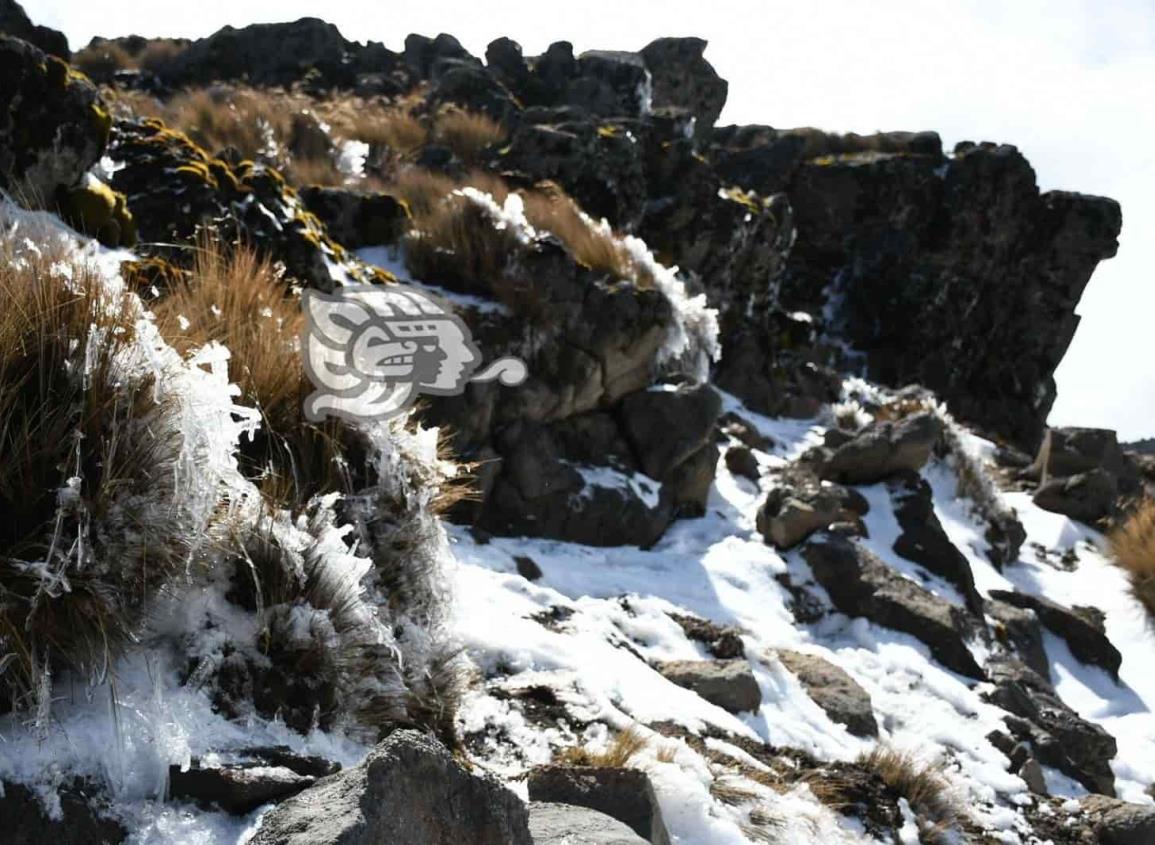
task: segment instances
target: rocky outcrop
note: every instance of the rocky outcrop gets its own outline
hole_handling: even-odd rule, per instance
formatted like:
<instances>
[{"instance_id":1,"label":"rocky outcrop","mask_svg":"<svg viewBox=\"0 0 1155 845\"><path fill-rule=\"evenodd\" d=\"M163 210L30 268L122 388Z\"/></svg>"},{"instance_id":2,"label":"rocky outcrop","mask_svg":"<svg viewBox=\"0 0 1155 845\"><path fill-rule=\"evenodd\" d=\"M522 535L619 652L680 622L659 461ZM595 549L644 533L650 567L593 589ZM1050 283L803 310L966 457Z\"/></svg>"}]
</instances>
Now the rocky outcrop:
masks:
<instances>
[{"instance_id":1,"label":"rocky outcrop","mask_svg":"<svg viewBox=\"0 0 1155 845\"><path fill-rule=\"evenodd\" d=\"M1117 680L1122 659L1120 653L1107 638L1100 612L1087 609L1068 609L1044 597L1031 595L1015 591L991 590L990 598L1032 611L1043 625L1064 639L1075 657L1085 663L1101 667Z\"/></svg>"},{"instance_id":2,"label":"rocky outcrop","mask_svg":"<svg viewBox=\"0 0 1155 845\"><path fill-rule=\"evenodd\" d=\"M1136 461L1125 453L1118 443L1116 433L1107 429L1079 428L1056 428L1047 430L1034 461L1020 473L1019 477L1039 482L1034 497L1035 504L1042 508L1099 527L1119 512L1120 500L1137 495L1141 489L1140 470Z\"/></svg>"},{"instance_id":3,"label":"rocky outcrop","mask_svg":"<svg viewBox=\"0 0 1155 845\"><path fill-rule=\"evenodd\" d=\"M1099 795L1092 795L1080 800L1080 810L1089 817L1099 845L1145 845L1155 840L1155 810L1149 805L1142 805L1120 801Z\"/></svg>"},{"instance_id":4,"label":"rocky outcrop","mask_svg":"<svg viewBox=\"0 0 1155 845\"><path fill-rule=\"evenodd\" d=\"M346 248L355 249L363 247L395 244L400 241L408 215L402 203L389 194L360 192L341 188L327 187L308 187L300 190L300 196L305 207L322 221L331 237Z\"/></svg>"},{"instance_id":5,"label":"rocky outcrop","mask_svg":"<svg viewBox=\"0 0 1155 845\"><path fill-rule=\"evenodd\" d=\"M975 587L973 574L968 560L951 542L934 511L933 495L928 483L914 472L908 470L888 483L895 516L902 531L894 541L893 548L897 554L922 566L945 579L958 589L970 611L981 615L983 602Z\"/></svg>"},{"instance_id":6,"label":"rocky outcrop","mask_svg":"<svg viewBox=\"0 0 1155 845\"><path fill-rule=\"evenodd\" d=\"M673 683L696 693L708 702L732 713L757 711L761 705L761 691L748 662L742 658L729 660L707 661L678 660L660 663L657 668L662 675Z\"/></svg>"},{"instance_id":7,"label":"rocky outcrop","mask_svg":"<svg viewBox=\"0 0 1155 845\"><path fill-rule=\"evenodd\" d=\"M707 42L699 38L659 38L649 44L639 52L651 76L652 92L652 105L654 109L678 109L693 115L695 120L694 131L699 138L707 136L721 114L728 94L728 83L720 77L704 57Z\"/></svg>"},{"instance_id":8,"label":"rocky outcrop","mask_svg":"<svg viewBox=\"0 0 1155 845\"><path fill-rule=\"evenodd\" d=\"M772 130L764 126L715 130L710 157L718 170L743 187L763 194L784 191L792 206L798 236L780 280L780 301L786 311L822 312L824 288L837 278L835 329L866 356L872 377L895 386L918 382L936 391L957 416L1033 450L1056 392L1052 375L1078 326L1074 308L1098 261L1114 255L1121 223L1119 205L1111 200L1057 191L1039 193L1031 166L1013 146L964 143L945 156L934 134L891 133L867 138L829 135L812 130Z\"/></svg>"},{"instance_id":9,"label":"rocky outcrop","mask_svg":"<svg viewBox=\"0 0 1155 845\"><path fill-rule=\"evenodd\" d=\"M987 663L987 667L994 690L985 696L990 702L1013 714L1005 720L1015 738L1029 743L1041 763L1057 768L1078 781L1090 791L1114 797L1114 776L1110 764L1117 751L1116 741L1100 726L1082 719L1061 700L1049 682L1015 659L997 658Z\"/></svg>"},{"instance_id":10,"label":"rocky outcrop","mask_svg":"<svg viewBox=\"0 0 1155 845\"><path fill-rule=\"evenodd\" d=\"M333 268L337 267L352 280L364 283L391 281L391 277L360 262L329 237L323 222L305 209L298 195L273 168L247 161L234 166L204 150L158 120L116 121L108 154L122 164L112 177L112 188L124 194L142 240L148 242L142 253L176 262L187 261L190 251L179 245L192 245L202 227L213 226L227 243L238 239L253 244L272 260L283 263L288 274L308 286L330 291L337 283Z\"/></svg>"},{"instance_id":11,"label":"rocky outcrop","mask_svg":"<svg viewBox=\"0 0 1155 845\"><path fill-rule=\"evenodd\" d=\"M529 823L534 845L646 845L647 841L636 834L630 827L608 815L588 808L575 805L534 801L529 806Z\"/></svg>"},{"instance_id":12,"label":"rocky outcrop","mask_svg":"<svg viewBox=\"0 0 1155 845\"><path fill-rule=\"evenodd\" d=\"M778 650L776 654L780 662L795 676L811 698L834 722L844 725L850 733L863 737L878 737L878 727L875 719L869 694L844 670L819 656L788 650Z\"/></svg>"},{"instance_id":13,"label":"rocky outcrop","mask_svg":"<svg viewBox=\"0 0 1155 845\"><path fill-rule=\"evenodd\" d=\"M983 678L984 674L965 643L974 625L963 609L955 606L895 572L865 548L841 534L827 533L815 537L803 547L802 555L838 610L852 617L864 617L880 625L910 634L926 644L935 658L947 668L974 678Z\"/></svg>"},{"instance_id":14,"label":"rocky outcrop","mask_svg":"<svg viewBox=\"0 0 1155 845\"><path fill-rule=\"evenodd\" d=\"M71 55L67 39L63 33L45 26L33 24L20 4L12 0L0 0L0 33L24 40L46 53L68 61Z\"/></svg>"},{"instance_id":15,"label":"rocky outcrop","mask_svg":"<svg viewBox=\"0 0 1155 845\"><path fill-rule=\"evenodd\" d=\"M0 35L0 77L5 80L0 92L0 187L30 207L51 208L60 200L62 194L80 186L83 177L100 157L108 140L111 120L94 87L84 76L75 72L64 62L21 40Z\"/></svg>"},{"instance_id":16,"label":"rocky outcrop","mask_svg":"<svg viewBox=\"0 0 1155 845\"><path fill-rule=\"evenodd\" d=\"M584 807L606 815L623 823L645 841L658 845L669 845L669 838L661 814L661 810L648 775L641 770L622 768L549 765L531 769L527 781L530 802L543 802Z\"/></svg>"},{"instance_id":17,"label":"rocky outcrop","mask_svg":"<svg viewBox=\"0 0 1155 845\"><path fill-rule=\"evenodd\" d=\"M467 772L437 741L415 731L398 730L376 747L362 764L319 781L315 786L284 802L265 815L251 842L255 845L371 845L382 842L415 842L444 845L468 842L484 845L532 845L526 808L517 797L494 780Z\"/></svg>"}]
</instances>

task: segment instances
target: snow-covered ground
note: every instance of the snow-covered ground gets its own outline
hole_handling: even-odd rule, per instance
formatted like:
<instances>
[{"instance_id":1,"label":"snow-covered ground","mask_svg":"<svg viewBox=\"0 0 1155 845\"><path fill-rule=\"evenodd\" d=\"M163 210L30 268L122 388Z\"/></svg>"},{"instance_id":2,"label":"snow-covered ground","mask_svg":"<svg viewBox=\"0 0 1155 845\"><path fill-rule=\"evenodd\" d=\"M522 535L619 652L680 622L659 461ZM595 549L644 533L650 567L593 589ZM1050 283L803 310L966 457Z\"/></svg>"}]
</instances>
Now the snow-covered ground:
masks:
<instances>
[{"instance_id":1,"label":"snow-covered ground","mask_svg":"<svg viewBox=\"0 0 1155 845\"><path fill-rule=\"evenodd\" d=\"M546 762L560 746L603 743L607 731L669 720L696 732L706 725L782 747L797 747L823 760L850 760L872 745L833 723L775 658L775 649L786 648L821 655L849 672L870 694L883 741L928 761L943 757L955 795L978 823L1012 843L1029 841L1018 808L1031 800L1024 781L1006 771L1007 759L985 737L1003 726L1003 712L979 697L989 686L951 672L931 659L927 647L913 637L833 612L812 625L796 622L789 608L791 595L775 576L789 574L795 584L812 580L797 552L779 553L764 543L753 523L763 492L754 483L730 474L722 460L704 518L677 522L654 548L595 548L553 541L495 537L479 544L467 529L453 529L458 633L490 682L469 700L462 723L467 734L492 737L483 741L486 766L505 777L515 777L531 764ZM1155 780L1155 677L1148 669L1155 640L1142 607L1129 595L1123 576L1098 550L1102 537L1064 517L1038 510L1026 494L1004 494L1029 531L1020 560L999 572L984 556L983 529L957 494L953 469L934 459L922 472L934 491L937 514L948 534L970 562L979 591L1014 588L1067 604L1096 605L1106 612L1107 634L1124 656L1119 686L1104 671L1075 661L1064 641L1049 633L1044 640L1059 695L1084 718L1099 723L1120 741L1113 766L1121 799L1150 804L1145 788ZM680 741L655 735L640 759L653 778L671 836L679 843L747 842L740 826L749 808L728 807L709 798L710 767ZM758 712L734 716L664 679L650 664L659 660L709 657L701 645L689 640L669 613L691 614L739 628L764 699ZM866 835L853 823L823 809L802 788L784 796L767 790L761 801L787 822L782 841L859 842ZM867 546L898 571L961 606L957 589L890 550L899 530L885 485L860 488L870 503ZM772 453L756 453L763 468L779 466L822 439L819 421L772 420L741 409L736 399L726 397L727 408L736 409L776 443ZM580 722L594 724L581 735L533 726L502 691L549 685ZM1084 795L1082 787L1058 771L1046 769L1047 784L1054 795ZM532 583L518 574L514 556L528 556L542 569L543 577ZM1069 571L1056 563L1069 548L1076 552L1079 566ZM992 444L967 436L967 447L978 455L989 453ZM981 664L981 643L971 645Z\"/></svg>"}]
</instances>

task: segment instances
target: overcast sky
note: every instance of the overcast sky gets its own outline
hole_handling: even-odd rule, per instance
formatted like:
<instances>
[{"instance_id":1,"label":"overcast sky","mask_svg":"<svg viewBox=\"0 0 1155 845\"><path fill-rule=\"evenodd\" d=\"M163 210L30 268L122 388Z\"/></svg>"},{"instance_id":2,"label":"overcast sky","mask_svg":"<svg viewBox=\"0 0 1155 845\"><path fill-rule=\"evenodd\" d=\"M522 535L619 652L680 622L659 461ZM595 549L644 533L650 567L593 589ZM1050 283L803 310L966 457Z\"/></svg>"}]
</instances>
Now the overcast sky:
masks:
<instances>
[{"instance_id":1,"label":"overcast sky","mask_svg":"<svg viewBox=\"0 0 1155 845\"><path fill-rule=\"evenodd\" d=\"M24 0L31 18L65 31L75 50L95 35L204 36L222 26L317 16L333 21L349 39L377 40L399 50L407 32L451 32L478 56L493 37L508 35L536 54L554 40L569 40L578 48L636 49L660 35L697 35L710 40L707 57L731 84L722 122L759 122L781 127L808 125L843 131L936 129L948 145L963 139L1014 142L1031 160L1043 189L1059 188L1112 196L1123 204L1124 226L1119 257L1100 265L1078 309L1084 319L1057 376L1060 393L1050 422L1117 428L1125 439L1155 435L1155 203L1155 108L1155 4L1148 0L956 0L952 2L829 0L820 3L771 1L583 0L579 2L488 0L371 4L361 0L243 0L166 3L119 0L113 5L84 0Z\"/></svg>"}]
</instances>

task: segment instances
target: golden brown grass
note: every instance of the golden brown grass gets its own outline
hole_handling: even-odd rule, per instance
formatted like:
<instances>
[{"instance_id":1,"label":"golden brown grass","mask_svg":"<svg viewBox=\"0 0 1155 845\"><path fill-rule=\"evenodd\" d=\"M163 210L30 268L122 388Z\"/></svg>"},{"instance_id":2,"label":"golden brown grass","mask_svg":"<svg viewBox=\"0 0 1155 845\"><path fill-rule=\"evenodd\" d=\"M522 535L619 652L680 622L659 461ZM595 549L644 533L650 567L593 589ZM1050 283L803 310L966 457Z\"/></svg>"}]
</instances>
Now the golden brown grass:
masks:
<instances>
[{"instance_id":1,"label":"golden brown grass","mask_svg":"<svg viewBox=\"0 0 1155 845\"><path fill-rule=\"evenodd\" d=\"M467 165L475 165L479 164L486 150L503 142L507 136L507 132L501 124L486 115L457 109L447 109L437 115L434 125L434 136L436 140L451 149L458 158Z\"/></svg>"},{"instance_id":2,"label":"golden brown grass","mask_svg":"<svg viewBox=\"0 0 1155 845\"><path fill-rule=\"evenodd\" d=\"M140 607L183 558L185 540L167 520L145 517L146 501L161 503L171 500L181 438L171 423L168 404L154 395L151 379L122 372L120 362L135 336L135 321L127 296L107 294L97 273L49 247L34 255L7 243L0 246L0 387L0 540L0 655L0 685L16 705L48 706L50 670L65 668L100 678L121 648L131 640Z\"/></svg>"},{"instance_id":3,"label":"golden brown grass","mask_svg":"<svg viewBox=\"0 0 1155 845\"><path fill-rule=\"evenodd\" d=\"M154 307L159 329L167 341L183 354L215 340L230 349L230 378L240 387L244 403L259 409L263 427L251 443L242 443L242 465L247 472L258 479L263 493L271 503L290 508L303 504L313 493L345 488L342 429L333 421L313 425L303 419L302 404L311 387L304 371L299 342L304 320L298 299L291 293L274 264L245 245L225 245L206 237L199 243L192 273L176 283Z\"/></svg>"},{"instance_id":4,"label":"golden brown grass","mask_svg":"<svg viewBox=\"0 0 1155 845\"><path fill-rule=\"evenodd\" d=\"M570 747L562 750L555 756L554 761L563 765L606 768L629 768L635 757L649 744L649 740L634 728L630 727L618 733L604 750L597 751L581 746Z\"/></svg>"},{"instance_id":5,"label":"golden brown grass","mask_svg":"<svg viewBox=\"0 0 1155 845\"><path fill-rule=\"evenodd\" d=\"M1117 565L1126 570L1133 595L1145 606L1151 615L1155 617L1155 499L1144 498L1132 507L1127 515L1108 532L1109 549Z\"/></svg>"},{"instance_id":6,"label":"golden brown grass","mask_svg":"<svg viewBox=\"0 0 1155 845\"><path fill-rule=\"evenodd\" d=\"M933 841L939 839L960 813L957 803L949 794L949 787L941 764L925 764L918 761L912 754L889 747L880 745L858 757L858 763L877 774L889 789L906 800L919 818L922 834Z\"/></svg>"},{"instance_id":7,"label":"golden brown grass","mask_svg":"<svg viewBox=\"0 0 1155 845\"><path fill-rule=\"evenodd\" d=\"M71 60L72 65L94 79L100 81L110 80L116 71L136 68L137 61L121 46L115 42L107 41L97 45L91 45L74 54Z\"/></svg>"}]
</instances>

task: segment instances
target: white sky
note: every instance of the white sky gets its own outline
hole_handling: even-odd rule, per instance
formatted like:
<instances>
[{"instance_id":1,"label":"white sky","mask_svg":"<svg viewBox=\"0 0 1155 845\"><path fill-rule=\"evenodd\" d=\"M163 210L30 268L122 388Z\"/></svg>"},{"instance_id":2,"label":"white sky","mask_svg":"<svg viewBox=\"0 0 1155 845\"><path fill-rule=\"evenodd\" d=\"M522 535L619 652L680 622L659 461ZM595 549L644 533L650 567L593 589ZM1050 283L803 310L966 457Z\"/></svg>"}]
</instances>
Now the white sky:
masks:
<instances>
[{"instance_id":1,"label":"white sky","mask_svg":"<svg viewBox=\"0 0 1155 845\"><path fill-rule=\"evenodd\" d=\"M948 3L847 0L808 2L772 0L580 0L568 3L473 0L370 4L364 0L331 0L323 4L298 0L199 0L179 3L133 0L24 0L32 20L64 30L76 50L94 35L204 36L222 26L314 16L333 21L349 39L378 41L399 50L407 33L451 32L478 56L492 38L507 34L533 55L555 40L569 40L578 48L636 49L660 35L697 35L710 40L707 57L731 86L722 122L749 122L863 132L885 129L936 129L948 147L960 139L1014 142L1033 163L1042 189L1059 188L1112 196L1123 204L1124 224L1119 257L1100 265L1079 307L1084 319L1057 376L1060 392L1050 422L1117 428L1124 440L1155 435L1155 286L1150 278L1155 261L1155 108L1155 5L1149 0L958 0Z\"/></svg>"}]
</instances>

